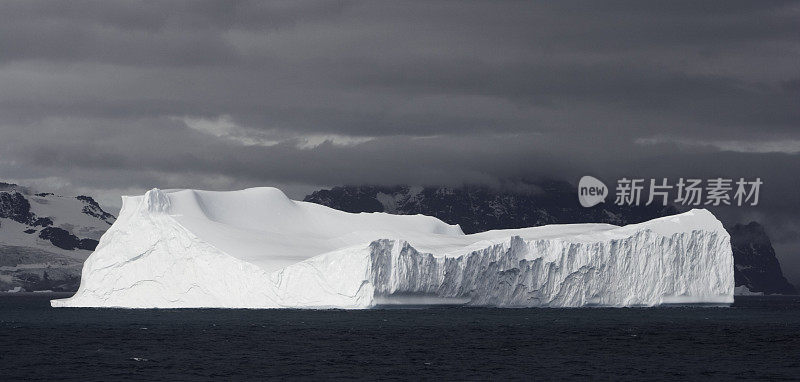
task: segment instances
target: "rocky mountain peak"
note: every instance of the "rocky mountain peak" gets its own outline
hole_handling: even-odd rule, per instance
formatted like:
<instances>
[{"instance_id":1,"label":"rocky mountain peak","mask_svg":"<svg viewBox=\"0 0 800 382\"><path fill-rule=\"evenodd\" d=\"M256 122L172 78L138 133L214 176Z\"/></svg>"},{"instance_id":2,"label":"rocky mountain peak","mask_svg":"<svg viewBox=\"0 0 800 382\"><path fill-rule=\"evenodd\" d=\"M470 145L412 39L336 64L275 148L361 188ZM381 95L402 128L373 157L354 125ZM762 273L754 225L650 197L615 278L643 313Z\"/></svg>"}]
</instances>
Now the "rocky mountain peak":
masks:
<instances>
[{"instance_id":1,"label":"rocky mountain peak","mask_svg":"<svg viewBox=\"0 0 800 382\"><path fill-rule=\"evenodd\" d=\"M734 255L735 268L734 273L737 285L745 285L752 292L780 293L785 294L795 294L796 290L784 277L770 240L763 226L755 221L747 224L737 224L728 228L731 238L731 244Z\"/></svg>"}]
</instances>

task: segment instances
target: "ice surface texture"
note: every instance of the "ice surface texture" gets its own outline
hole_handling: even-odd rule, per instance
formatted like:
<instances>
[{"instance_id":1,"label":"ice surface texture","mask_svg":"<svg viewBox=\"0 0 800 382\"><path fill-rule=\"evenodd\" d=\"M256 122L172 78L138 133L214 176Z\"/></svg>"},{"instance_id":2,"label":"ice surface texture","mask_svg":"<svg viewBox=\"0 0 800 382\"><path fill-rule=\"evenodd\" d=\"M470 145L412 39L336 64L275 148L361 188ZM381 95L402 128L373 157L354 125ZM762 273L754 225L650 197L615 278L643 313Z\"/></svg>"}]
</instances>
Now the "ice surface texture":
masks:
<instances>
[{"instance_id":1,"label":"ice surface texture","mask_svg":"<svg viewBox=\"0 0 800 382\"><path fill-rule=\"evenodd\" d=\"M71 298L51 301L54 307L187 308L199 307L240 308L368 308L397 296L423 296L438 301L449 297L472 305L514 307L649 306L675 302L732 303L734 288L733 262L729 236L717 219L704 209L622 227L605 224L556 225L464 235L460 228L424 215L404 216L375 213L350 214L312 203L292 201L276 188L255 188L230 192L150 190L144 196L124 197L121 215L101 239L96 251L85 262L79 291Z\"/></svg>"}]
</instances>

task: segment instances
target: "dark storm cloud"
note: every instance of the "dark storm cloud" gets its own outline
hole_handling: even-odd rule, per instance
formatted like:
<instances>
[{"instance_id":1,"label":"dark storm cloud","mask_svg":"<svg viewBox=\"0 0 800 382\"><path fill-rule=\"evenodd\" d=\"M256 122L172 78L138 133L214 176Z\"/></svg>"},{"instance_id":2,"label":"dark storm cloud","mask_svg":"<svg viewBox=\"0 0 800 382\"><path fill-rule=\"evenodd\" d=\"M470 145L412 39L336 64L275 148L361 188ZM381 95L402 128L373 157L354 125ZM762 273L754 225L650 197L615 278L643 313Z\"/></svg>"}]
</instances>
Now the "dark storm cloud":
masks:
<instances>
[{"instance_id":1,"label":"dark storm cloud","mask_svg":"<svg viewBox=\"0 0 800 382\"><path fill-rule=\"evenodd\" d=\"M389 3L312 2L260 3L234 2L200 3L73 3L54 6L48 3L8 3L0 16L0 56L12 78L0 103L5 118L42 115L119 117L228 114L252 127L380 136L402 134L421 135L492 130L519 131L564 129L555 123L529 123L546 114L559 121L567 108L598 109L620 113L666 114L672 125L704 124L704 131L718 131L719 126L760 124L781 132L798 122L797 95L777 83L754 80L766 61L778 71L795 71L795 57L781 44L797 45L797 11L792 4L770 3L758 6L723 3L658 5L574 3L551 5L427 2L405 4ZM736 75L722 75L715 66L731 66ZM764 50L761 58L751 56L753 48Z\"/></svg>"},{"instance_id":2,"label":"dark storm cloud","mask_svg":"<svg viewBox=\"0 0 800 382\"><path fill-rule=\"evenodd\" d=\"M192 2L188 1L152 2L105 2L101 1L51 2L22 1L4 3L0 21L2 60L39 59L58 61L98 62L128 65L167 65L188 66L222 64L236 62L238 54L222 35L226 30L237 29L265 31L334 14L343 7L344 2L245 2L241 1L221 2Z\"/></svg>"},{"instance_id":3,"label":"dark storm cloud","mask_svg":"<svg viewBox=\"0 0 800 382\"><path fill-rule=\"evenodd\" d=\"M672 2L665 4L639 2L563 2L552 4L457 2L380 3L372 2L58 2L5 2L0 13L0 84L0 120L5 131L28 129L39 130L26 152L68 157L67 145L52 145L50 141L65 131L77 140L74 152L81 155L99 133L109 135L110 141L131 140L128 150L115 151L117 162L133 167L156 146L142 143L147 138L177 136L167 155L191 155L196 144L185 137L197 133L175 121L175 116L214 120L226 115L250 135L263 131L276 137L336 134L343 136L377 137L413 150L431 150L440 163L447 149L428 147L409 137L468 135L458 144L479 143L492 134L522 134L534 142L547 141L552 155L574 149L568 142L585 135L591 143L610 145L630 144L638 138L711 139L793 139L800 119L797 90L798 4L793 2ZM280 158L289 156L312 157L325 149L299 150L289 145L240 147L233 141L218 142L219 134L196 138L232 151L245 151ZM370 173L358 174L366 180L387 181ZM171 159L176 172L185 164ZM336 149L357 153L357 146ZM315 172L307 168L291 169L286 171ZM517 167L510 157L505 167ZM37 129L45 120L49 129Z\"/></svg>"},{"instance_id":4,"label":"dark storm cloud","mask_svg":"<svg viewBox=\"0 0 800 382\"><path fill-rule=\"evenodd\" d=\"M790 1L572 2L373 1L63 2L15 1L0 3L0 169L5 177L55 187L111 195L157 186L225 189L271 184L294 190L294 198L315 186L348 183L475 183L500 184L545 176L572 180L588 172L602 177L759 176L765 179L764 204L758 208L718 212L729 222L755 218L765 223L784 248L800 248L800 203L794 174L800 166L800 3ZM800 262L795 262L795 276L800 276Z\"/></svg>"}]
</instances>

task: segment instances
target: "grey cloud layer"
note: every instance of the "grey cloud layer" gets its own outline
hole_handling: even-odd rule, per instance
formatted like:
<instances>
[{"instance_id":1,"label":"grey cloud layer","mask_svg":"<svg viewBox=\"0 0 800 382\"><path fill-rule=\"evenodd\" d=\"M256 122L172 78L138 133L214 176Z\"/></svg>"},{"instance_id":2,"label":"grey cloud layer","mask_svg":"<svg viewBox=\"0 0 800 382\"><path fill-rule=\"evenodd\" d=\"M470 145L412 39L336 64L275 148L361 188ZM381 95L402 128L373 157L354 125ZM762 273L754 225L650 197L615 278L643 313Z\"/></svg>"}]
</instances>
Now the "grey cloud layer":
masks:
<instances>
[{"instance_id":1,"label":"grey cloud layer","mask_svg":"<svg viewBox=\"0 0 800 382\"><path fill-rule=\"evenodd\" d=\"M44 115L135 118L143 116L190 115L214 118L227 113L242 124L256 128L377 136L482 133L488 130L514 132L647 128L652 130L676 129L727 132L733 124L743 130L754 127L785 135L799 122L797 81L798 15L797 4L763 3L759 6L727 2L647 7L636 2L599 7L590 3L553 4L445 2L393 3L364 2L208 3L74 3L55 6L49 3L4 3L0 18L0 58L4 91L0 103L5 118L40 118ZM592 126L606 113L634 116L629 127L611 118L611 126ZM585 120L558 123L584 109Z\"/></svg>"}]
</instances>

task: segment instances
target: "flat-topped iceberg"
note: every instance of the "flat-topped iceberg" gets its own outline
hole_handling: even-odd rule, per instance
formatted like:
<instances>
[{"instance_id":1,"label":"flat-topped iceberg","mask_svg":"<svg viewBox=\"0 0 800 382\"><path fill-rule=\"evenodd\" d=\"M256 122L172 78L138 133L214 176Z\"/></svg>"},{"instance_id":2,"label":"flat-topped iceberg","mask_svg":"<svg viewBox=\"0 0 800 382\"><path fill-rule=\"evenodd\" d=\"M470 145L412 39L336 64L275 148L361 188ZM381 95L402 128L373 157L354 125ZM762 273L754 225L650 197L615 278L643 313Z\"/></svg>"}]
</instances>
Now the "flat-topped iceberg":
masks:
<instances>
[{"instance_id":1,"label":"flat-topped iceberg","mask_svg":"<svg viewBox=\"0 0 800 382\"><path fill-rule=\"evenodd\" d=\"M602 224L555 225L464 235L459 227L424 215L403 216L380 213L351 214L312 203L292 201L276 188L256 188L230 192L150 190L144 196L124 197L119 218L100 240L98 247L84 264L80 288L73 297L50 302L55 307L196 308L367 308L383 303L415 297L417 301L459 301L478 306L526 307L651 306L667 303L732 303L734 290L733 261L728 233L710 211L697 210L624 227Z\"/></svg>"}]
</instances>

